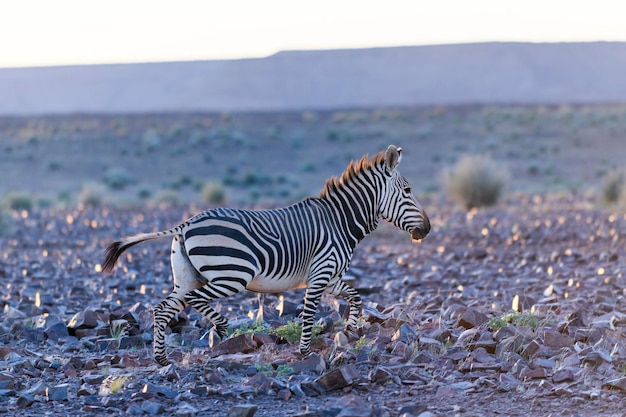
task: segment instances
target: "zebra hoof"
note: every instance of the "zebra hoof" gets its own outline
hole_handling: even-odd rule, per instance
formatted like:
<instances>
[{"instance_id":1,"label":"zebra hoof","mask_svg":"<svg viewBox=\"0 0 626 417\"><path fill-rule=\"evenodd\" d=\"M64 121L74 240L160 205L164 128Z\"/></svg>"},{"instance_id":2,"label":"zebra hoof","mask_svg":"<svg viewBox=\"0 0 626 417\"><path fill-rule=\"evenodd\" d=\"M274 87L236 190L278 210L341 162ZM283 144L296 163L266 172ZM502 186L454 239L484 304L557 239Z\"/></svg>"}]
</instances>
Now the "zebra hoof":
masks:
<instances>
[{"instance_id":1,"label":"zebra hoof","mask_svg":"<svg viewBox=\"0 0 626 417\"><path fill-rule=\"evenodd\" d=\"M307 348L300 347L300 351L301 355L305 358L311 355L312 351L311 351L310 347L305 347Z\"/></svg>"}]
</instances>

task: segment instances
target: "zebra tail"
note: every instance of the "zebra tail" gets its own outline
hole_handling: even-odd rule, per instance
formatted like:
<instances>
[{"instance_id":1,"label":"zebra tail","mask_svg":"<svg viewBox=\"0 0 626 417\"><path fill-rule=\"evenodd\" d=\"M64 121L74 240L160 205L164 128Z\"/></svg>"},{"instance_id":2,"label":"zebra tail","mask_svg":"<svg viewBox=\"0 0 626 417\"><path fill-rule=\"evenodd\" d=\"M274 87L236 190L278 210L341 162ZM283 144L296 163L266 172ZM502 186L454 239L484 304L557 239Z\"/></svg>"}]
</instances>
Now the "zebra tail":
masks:
<instances>
[{"instance_id":1,"label":"zebra tail","mask_svg":"<svg viewBox=\"0 0 626 417\"><path fill-rule=\"evenodd\" d=\"M120 256L129 248L149 240L156 239L177 234L173 229L165 232L145 233L123 238L110 244L105 251L105 259L102 265L102 272L106 274L110 274L114 268Z\"/></svg>"}]
</instances>

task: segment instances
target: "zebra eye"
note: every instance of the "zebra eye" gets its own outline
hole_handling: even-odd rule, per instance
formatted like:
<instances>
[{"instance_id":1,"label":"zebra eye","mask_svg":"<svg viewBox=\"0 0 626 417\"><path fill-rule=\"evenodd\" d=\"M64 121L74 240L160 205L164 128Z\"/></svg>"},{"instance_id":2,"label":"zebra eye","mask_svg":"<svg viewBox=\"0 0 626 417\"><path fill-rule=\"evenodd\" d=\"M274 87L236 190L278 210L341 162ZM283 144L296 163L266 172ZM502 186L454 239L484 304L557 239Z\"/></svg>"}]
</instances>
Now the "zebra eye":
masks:
<instances>
[{"instance_id":1,"label":"zebra eye","mask_svg":"<svg viewBox=\"0 0 626 417\"><path fill-rule=\"evenodd\" d=\"M411 194L411 187L408 186L404 188L404 192L410 194Z\"/></svg>"}]
</instances>

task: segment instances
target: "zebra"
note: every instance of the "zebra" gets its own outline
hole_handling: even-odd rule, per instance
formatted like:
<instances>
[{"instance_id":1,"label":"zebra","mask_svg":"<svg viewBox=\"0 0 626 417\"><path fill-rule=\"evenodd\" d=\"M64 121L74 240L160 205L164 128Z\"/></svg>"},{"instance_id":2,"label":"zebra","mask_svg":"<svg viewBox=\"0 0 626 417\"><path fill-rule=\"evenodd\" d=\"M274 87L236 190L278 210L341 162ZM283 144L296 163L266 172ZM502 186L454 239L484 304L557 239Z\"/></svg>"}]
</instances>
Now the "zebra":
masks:
<instances>
[{"instance_id":1,"label":"zebra","mask_svg":"<svg viewBox=\"0 0 626 417\"><path fill-rule=\"evenodd\" d=\"M357 162L352 161L341 176L328 179L319 196L307 198L288 207L263 210L216 208L198 214L169 230L126 237L108 245L101 271L110 274L124 251L145 241L173 236L171 247L171 262L174 284L172 292L154 308L154 359L162 366L169 364L165 347L165 330L172 318L188 306L193 307L213 324L217 335L223 339L227 336L228 320L209 305L211 301L233 295L245 289L262 293L277 293L292 289L305 288L304 308L301 315L302 328L299 351L305 357L311 354L311 336L314 318L321 297L324 292L345 298L349 305L349 316L344 329L349 334L355 331L362 304L358 291L341 280L348 267L356 245L376 228L380 217L407 232L414 241L422 239L430 232L430 221L425 211L412 194L410 184L397 169L402 157L402 148L391 145L371 158L366 155Z\"/></svg>"}]
</instances>

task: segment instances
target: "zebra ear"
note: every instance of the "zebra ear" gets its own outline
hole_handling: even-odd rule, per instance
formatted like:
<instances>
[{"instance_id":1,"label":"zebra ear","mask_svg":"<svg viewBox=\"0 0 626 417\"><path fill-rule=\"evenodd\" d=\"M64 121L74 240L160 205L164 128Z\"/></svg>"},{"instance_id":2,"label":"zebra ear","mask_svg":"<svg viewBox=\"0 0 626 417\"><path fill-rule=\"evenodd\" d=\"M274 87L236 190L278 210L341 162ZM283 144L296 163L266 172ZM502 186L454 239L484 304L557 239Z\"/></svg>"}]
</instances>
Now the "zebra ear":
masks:
<instances>
[{"instance_id":1,"label":"zebra ear","mask_svg":"<svg viewBox=\"0 0 626 417\"><path fill-rule=\"evenodd\" d=\"M399 164L402 158L401 151L402 153L402 148L396 147L395 145L391 145L386 149L385 162L387 168L388 168L389 172L393 172Z\"/></svg>"}]
</instances>

